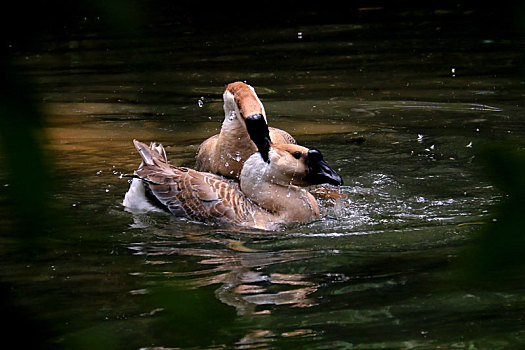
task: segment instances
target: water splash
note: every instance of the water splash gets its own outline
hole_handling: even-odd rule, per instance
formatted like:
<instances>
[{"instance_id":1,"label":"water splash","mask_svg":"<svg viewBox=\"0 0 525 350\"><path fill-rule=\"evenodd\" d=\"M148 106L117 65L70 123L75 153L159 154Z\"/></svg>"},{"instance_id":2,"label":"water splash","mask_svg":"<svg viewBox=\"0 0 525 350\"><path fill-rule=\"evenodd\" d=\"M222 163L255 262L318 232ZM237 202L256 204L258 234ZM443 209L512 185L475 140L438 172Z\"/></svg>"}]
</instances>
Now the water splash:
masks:
<instances>
[{"instance_id":1,"label":"water splash","mask_svg":"<svg viewBox=\"0 0 525 350\"><path fill-rule=\"evenodd\" d=\"M329 190L338 195L327 196L318 191L316 193L322 219L306 226L304 230L295 233L300 235L331 236L335 237L340 236L359 235L396 230L414 230L435 225L440 226L444 224L454 226L467 220L485 215L484 211L479 207L491 205L494 200L483 195L477 196L467 195L460 197L452 197L445 194L425 193L414 193L412 186L401 183L390 175L382 173L370 173L363 175L347 185ZM418 181L425 181L425 176Z\"/></svg>"}]
</instances>

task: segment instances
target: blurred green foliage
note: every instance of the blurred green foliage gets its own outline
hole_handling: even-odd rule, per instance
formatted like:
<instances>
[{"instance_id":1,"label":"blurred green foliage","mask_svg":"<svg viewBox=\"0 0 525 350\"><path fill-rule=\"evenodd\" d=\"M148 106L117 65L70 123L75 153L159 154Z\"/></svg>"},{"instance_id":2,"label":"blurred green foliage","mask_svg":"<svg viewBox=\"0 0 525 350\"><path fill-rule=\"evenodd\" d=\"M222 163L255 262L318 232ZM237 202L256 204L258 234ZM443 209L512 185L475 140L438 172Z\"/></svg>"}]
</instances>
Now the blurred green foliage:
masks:
<instances>
[{"instance_id":1,"label":"blurred green foliage","mask_svg":"<svg viewBox=\"0 0 525 350\"><path fill-rule=\"evenodd\" d=\"M141 21L132 1L123 0L113 1L72 2L52 0L44 2L7 2L0 14L0 157L2 161L0 199L2 218L0 225L3 259L16 259L17 263L26 264L38 263L41 256L49 249L53 249L50 241L58 239L62 233L61 226L64 219L60 207L54 199L58 184L55 173L53 154L45 148L46 136L44 132L45 120L31 82L13 61L13 54L31 50L39 50L43 38L60 38L68 34L72 27L78 29L83 17L102 16L108 33L131 36ZM23 306L18 297L16 282L1 279L0 284L0 307L7 322L2 333L2 345L7 348L13 347L37 349L60 347L52 340L56 337L55 325L46 323L31 309ZM108 345L107 334L90 335L82 340L84 344L91 344L98 348L96 344Z\"/></svg>"},{"instance_id":2,"label":"blurred green foliage","mask_svg":"<svg viewBox=\"0 0 525 350\"><path fill-rule=\"evenodd\" d=\"M525 268L525 152L523 147L518 145L504 145L500 144L486 148L480 155L485 165L486 175L502 194L501 201L495 209L490 220L467 247L465 253L459 260L458 272L464 283L480 284L497 288L503 288L515 285L524 285L523 276Z\"/></svg>"},{"instance_id":3,"label":"blurred green foliage","mask_svg":"<svg viewBox=\"0 0 525 350\"><path fill-rule=\"evenodd\" d=\"M42 116L32 95L30 87L8 62L3 62L1 75L5 90L0 96L0 149L2 153L6 184L4 188L7 195L7 209L12 220L10 229L16 237L23 238L22 243L35 239L43 235L46 230L51 225L50 221L53 216L50 210L50 198L52 183L50 174L51 160L45 153L42 146L44 138L42 131Z\"/></svg>"},{"instance_id":4,"label":"blurred green foliage","mask_svg":"<svg viewBox=\"0 0 525 350\"><path fill-rule=\"evenodd\" d=\"M148 304L152 307L162 307L162 309L154 320L150 330L155 339L163 339L163 345L187 347L196 346L208 346L222 343L226 339L231 338L230 341L235 341L236 339L231 330L236 318L235 309L223 303L215 297L213 291L209 288L189 289L184 289L174 286L159 286L154 288L148 297ZM215 289L216 285L211 288Z\"/></svg>"}]
</instances>

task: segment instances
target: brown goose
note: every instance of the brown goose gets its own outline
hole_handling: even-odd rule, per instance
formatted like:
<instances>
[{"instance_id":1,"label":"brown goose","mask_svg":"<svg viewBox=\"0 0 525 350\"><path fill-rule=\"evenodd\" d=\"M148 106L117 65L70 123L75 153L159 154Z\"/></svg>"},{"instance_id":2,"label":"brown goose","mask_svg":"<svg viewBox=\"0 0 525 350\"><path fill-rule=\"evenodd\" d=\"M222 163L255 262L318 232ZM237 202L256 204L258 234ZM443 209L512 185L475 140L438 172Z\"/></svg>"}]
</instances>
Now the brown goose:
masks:
<instances>
[{"instance_id":1,"label":"brown goose","mask_svg":"<svg viewBox=\"0 0 525 350\"><path fill-rule=\"evenodd\" d=\"M200 145L196 158L196 170L205 171L222 175L229 178L239 178L243 164L257 149L255 143L296 144L294 138L288 133L279 129L268 127L264 107L255 92L254 88L242 82L235 82L228 85L223 95L225 116L220 133L209 138ZM259 136L253 143L248 133L249 128Z\"/></svg>"},{"instance_id":2,"label":"brown goose","mask_svg":"<svg viewBox=\"0 0 525 350\"><path fill-rule=\"evenodd\" d=\"M133 175L136 189L132 184L123 204L131 206L144 200L133 198L142 193L151 205L180 216L203 222L235 225L272 231L281 225L296 222L308 222L319 218L319 209L315 199L304 187L316 184L327 183L335 185L342 185L342 179L323 159L319 151L292 144L272 144L251 155L245 163L240 175L240 182L229 180L214 174L181 167L176 167L169 164L162 146L153 144L149 146L134 139L134 144L142 158L143 162ZM138 185L144 189L137 192Z\"/></svg>"}]
</instances>

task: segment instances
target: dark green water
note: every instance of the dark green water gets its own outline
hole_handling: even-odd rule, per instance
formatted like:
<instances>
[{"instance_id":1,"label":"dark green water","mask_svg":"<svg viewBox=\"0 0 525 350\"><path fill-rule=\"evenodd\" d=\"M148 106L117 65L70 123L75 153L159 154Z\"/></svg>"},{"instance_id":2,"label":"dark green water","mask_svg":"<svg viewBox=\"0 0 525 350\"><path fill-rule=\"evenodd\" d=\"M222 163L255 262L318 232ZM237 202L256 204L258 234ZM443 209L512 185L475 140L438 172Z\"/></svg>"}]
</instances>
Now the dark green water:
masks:
<instances>
[{"instance_id":1,"label":"dark green water","mask_svg":"<svg viewBox=\"0 0 525 350\"><path fill-rule=\"evenodd\" d=\"M496 265L489 275L463 272L468 256L475 261L488 257L472 252L510 194L497 186L483 152L490 146L508 144L513 149L522 149L525 132L524 106L523 37L512 31L493 33L467 13L452 15L433 11L431 17L403 14L383 22L373 15L343 21L301 24L286 21L278 26L205 27L198 29L159 15L139 36L115 38L102 29L101 19L89 18L63 35L44 39L33 49L11 49L15 65L31 85L43 114L44 150L52 155L51 177L57 181L52 196L53 224L41 234L29 235L33 243L13 234L19 224L9 211L9 168L0 171L0 224L9 229L2 237L2 284L14 328L27 331L18 344L34 341L49 344L51 348L108 348L261 349L277 348L340 349L499 349L524 347L525 288L518 275L507 275L507 265ZM219 130L222 119L222 93L227 83L240 79L254 86L264 104L271 125L288 130L304 146L320 149L345 180L337 200L319 196L323 219L272 233L214 227L156 213L132 213L120 205L129 183L119 175L132 172L140 161L130 140L157 141L165 144L171 163L192 167L199 143ZM520 237L521 226L512 232Z\"/></svg>"}]
</instances>

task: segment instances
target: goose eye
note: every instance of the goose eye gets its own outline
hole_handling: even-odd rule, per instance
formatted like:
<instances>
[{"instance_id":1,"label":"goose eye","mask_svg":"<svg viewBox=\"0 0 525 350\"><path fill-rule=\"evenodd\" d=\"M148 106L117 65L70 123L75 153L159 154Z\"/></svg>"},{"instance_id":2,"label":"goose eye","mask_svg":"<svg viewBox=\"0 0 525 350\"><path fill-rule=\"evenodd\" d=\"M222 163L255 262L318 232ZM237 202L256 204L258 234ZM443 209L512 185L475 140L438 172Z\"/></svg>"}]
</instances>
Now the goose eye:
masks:
<instances>
[{"instance_id":1,"label":"goose eye","mask_svg":"<svg viewBox=\"0 0 525 350\"><path fill-rule=\"evenodd\" d=\"M295 159L300 159L301 157L301 152L297 151L295 152L293 152L292 155Z\"/></svg>"}]
</instances>

